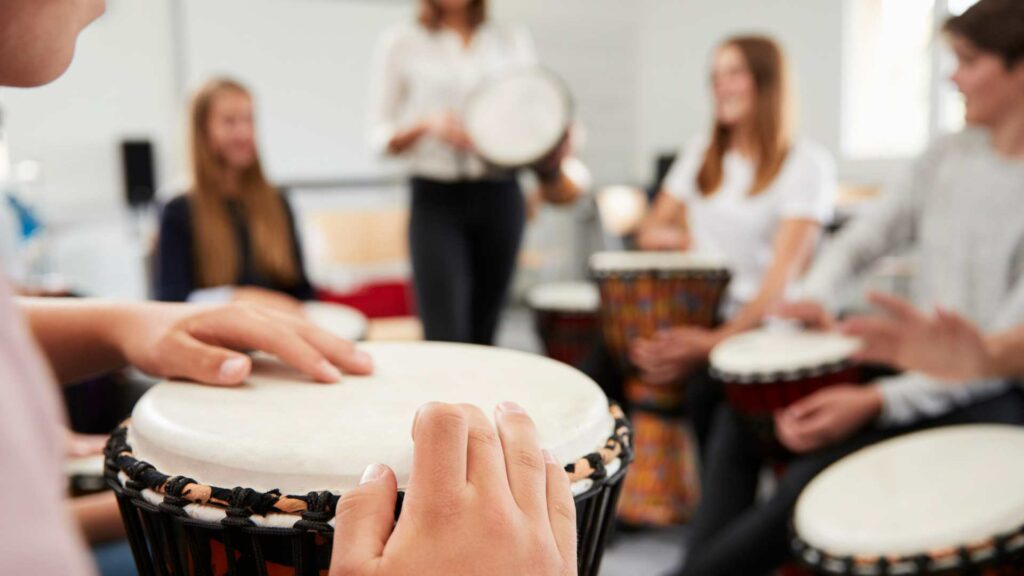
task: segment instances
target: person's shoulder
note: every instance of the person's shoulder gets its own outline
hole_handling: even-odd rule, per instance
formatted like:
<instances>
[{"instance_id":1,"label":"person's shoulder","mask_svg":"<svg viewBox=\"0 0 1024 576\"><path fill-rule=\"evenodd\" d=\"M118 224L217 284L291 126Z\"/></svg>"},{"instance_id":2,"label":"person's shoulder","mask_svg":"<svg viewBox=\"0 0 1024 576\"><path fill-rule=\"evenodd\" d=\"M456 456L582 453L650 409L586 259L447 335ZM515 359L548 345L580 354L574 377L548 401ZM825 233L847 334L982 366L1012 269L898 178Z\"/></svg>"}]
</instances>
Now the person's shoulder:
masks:
<instances>
[{"instance_id":1,"label":"person's shoulder","mask_svg":"<svg viewBox=\"0 0 1024 576\"><path fill-rule=\"evenodd\" d=\"M930 146L926 154L940 157L963 156L979 153L985 153L991 151L991 139L988 132L979 128L968 127L960 131L943 135L937 138Z\"/></svg>"},{"instance_id":2,"label":"person's shoulder","mask_svg":"<svg viewBox=\"0 0 1024 576\"><path fill-rule=\"evenodd\" d=\"M812 139L801 137L796 140L791 149L791 161L803 167L812 168L834 168L836 163L835 156L827 147Z\"/></svg>"},{"instance_id":3,"label":"person's shoulder","mask_svg":"<svg viewBox=\"0 0 1024 576\"><path fill-rule=\"evenodd\" d=\"M188 219L191 211L191 205L188 193L181 193L173 198L164 205L162 212L164 220L174 220L179 221Z\"/></svg>"},{"instance_id":4,"label":"person's shoulder","mask_svg":"<svg viewBox=\"0 0 1024 576\"><path fill-rule=\"evenodd\" d=\"M504 43L515 43L523 41L528 41L533 40L528 28L524 25L516 23L500 22L489 19L482 23L479 29L479 33L495 38Z\"/></svg>"},{"instance_id":5,"label":"person's shoulder","mask_svg":"<svg viewBox=\"0 0 1024 576\"><path fill-rule=\"evenodd\" d=\"M379 45L386 49L393 49L416 42L417 40L429 35L429 31L417 22L403 22L392 25L384 30L379 39Z\"/></svg>"}]
</instances>

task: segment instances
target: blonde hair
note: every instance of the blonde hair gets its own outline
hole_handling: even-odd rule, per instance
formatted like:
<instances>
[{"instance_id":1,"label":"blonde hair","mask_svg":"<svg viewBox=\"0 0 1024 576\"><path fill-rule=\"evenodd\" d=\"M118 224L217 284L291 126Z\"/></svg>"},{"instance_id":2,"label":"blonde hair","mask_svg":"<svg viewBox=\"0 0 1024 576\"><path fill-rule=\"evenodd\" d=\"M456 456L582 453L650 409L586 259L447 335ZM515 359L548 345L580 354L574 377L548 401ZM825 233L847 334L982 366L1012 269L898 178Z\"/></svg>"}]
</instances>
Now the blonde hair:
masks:
<instances>
[{"instance_id":1,"label":"blonde hair","mask_svg":"<svg viewBox=\"0 0 1024 576\"><path fill-rule=\"evenodd\" d=\"M224 201L226 189L224 161L212 149L209 136L209 121L215 101L224 94L235 93L251 98L250 92L239 82L226 78L215 78L203 85L194 96L191 108L190 134L193 187L189 195L192 214L195 263L194 275L200 288L234 284L239 274L239 248L234 226ZM266 279L282 286L293 286L299 281L300 273L293 249L291 225L283 199L265 177L257 154L252 165L243 171L239 180L238 201L248 225L249 241L255 268Z\"/></svg>"},{"instance_id":2,"label":"blonde hair","mask_svg":"<svg viewBox=\"0 0 1024 576\"><path fill-rule=\"evenodd\" d=\"M440 28L443 14L442 8L437 4L436 0L421 0L418 20L420 24L430 30L435 31ZM484 23L487 17L487 0L470 0L467 9L471 26L475 29Z\"/></svg>"},{"instance_id":3,"label":"blonde hair","mask_svg":"<svg viewBox=\"0 0 1024 576\"><path fill-rule=\"evenodd\" d=\"M755 195L766 189L782 169L792 143L794 103L789 70L782 50L774 40L758 36L741 36L727 39L719 49L734 46L742 53L756 86L756 100L754 112L754 140L758 161L754 182L750 194ZM707 150L697 178L698 188L703 196L709 196L718 190L724 177L724 157L732 143L733 128L717 121L712 132L711 143Z\"/></svg>"}]
</instances>

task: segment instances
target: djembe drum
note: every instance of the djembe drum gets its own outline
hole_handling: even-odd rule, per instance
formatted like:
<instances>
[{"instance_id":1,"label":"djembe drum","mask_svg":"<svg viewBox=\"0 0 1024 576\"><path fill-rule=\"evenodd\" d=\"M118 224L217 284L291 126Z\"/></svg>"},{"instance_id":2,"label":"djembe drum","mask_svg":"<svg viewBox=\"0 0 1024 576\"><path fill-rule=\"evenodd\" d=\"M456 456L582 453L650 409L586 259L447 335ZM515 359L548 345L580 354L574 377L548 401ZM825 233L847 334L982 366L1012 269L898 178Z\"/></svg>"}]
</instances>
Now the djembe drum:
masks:
<instances>
[{"instance_id":1,"label":"djembe drum","mask_svg":"<svg viewBox=\"0 0 1024 576\"><path fill-rule=\"evenodd\" d=\"M760 329L730 337L715 347L710 356L711 375L723 383L727 399L766 457L776 462L783 462L791 456L777 440L774 428L774 414L795 402L828 386L862 382L861 369L849 359L860 345L857 340L834 333L783 329L778 330Z\"/></svg>"},{"instance_id":2,"label":"djembe drum","mask_svg":"<svg viewBox=\"0 0 1024 576\"><path fill-rule=\"evenodd\" d=\"M592 283L582 282L566 282L539 285L529 291L526 300L528 305L533 311L537 330L543 344L547 356L578 368L593 351L601 336L601 327L599 315L600 297L598 290Z\"/></svg>"},{"instance_id":3,"label":"djembe drum","mask_svg":"<svg viewBox=\"0 0 1024 576\"><path fill-rule=\"evenodd\" d=\"M972 425L940 428L899 437L858 451L827 468L806 487L797 503L794 516L794 549L799 559L814 573L826 576L1024 576L1024 430L1013 426Z\"/></svg>"},{"instance_id":4,"label":"djembe drum","mask_svg":"<svg viewBox=\"0 0 1024 576\"><path fill-rule=\"evenodd\" d=\"M106 450L106 477L117 495L140 575L325 575L330 559L335 507L341 494L357 485L363 468L378 461L395 469L401 490L408 480L413 449L409 431L416 409L428 401L478 404L487 414L502 400L518 401L535 419L541 444L566 464L576 502L580 575L596 576L629 458L630 429L622 414L589 378L567 365L539 356L487 347L435 343L363 345L376 362L374 376L349 376L338 386L311 383L277 362L260 357L245 385L231 389L178 382L159 383L143 397L126 424L114 433Z\"/></svg>"},{"instance_id":5,"label":"djembe drum","mask_svg":"<svg viewBox=\"0 0 1024 576\"><path fill-rule=\"evenodd\" d=\"M684 253L652 252L595 253L589 265L600 289L604 342L626 378L624 388L634 429L635 462L622 497L619 516L626 524L664 526L686 521L695 505L698 491L691 436L683 415L685 392L681 383L668 386L652 385L643 381L629 359L629 347L636 338L649 338L661 330L686 325L710 328L715 326L730 276L722 262L714 258Z\"/></svg>"}]
</instances>

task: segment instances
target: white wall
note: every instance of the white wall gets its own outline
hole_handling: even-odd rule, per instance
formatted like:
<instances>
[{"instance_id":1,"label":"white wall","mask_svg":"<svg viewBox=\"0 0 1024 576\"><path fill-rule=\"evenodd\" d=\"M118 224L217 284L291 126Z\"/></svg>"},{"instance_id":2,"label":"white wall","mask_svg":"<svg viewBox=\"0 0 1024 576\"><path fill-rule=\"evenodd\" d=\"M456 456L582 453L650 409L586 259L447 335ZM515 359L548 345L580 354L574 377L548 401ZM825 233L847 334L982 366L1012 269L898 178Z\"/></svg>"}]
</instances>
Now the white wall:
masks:
<instances>
[{"instance_id":1,"label":"white wall","mask_svg":"<svg viewBox=\"0 0 1024 576\"><path fill-rule=\"evenodd\" d=\"M635 157L640 174L651 174L653 157L657 153L676 149L694 134L706 130L710 124L710 99L708 76L710 56L719 42L730 35L750 32L770 34L780 41L793 63L797 78L801 107L801 133L827 146L833 153L839 153L843 2L838 0L640 0L642 18L639 65L641 76L638 112L641 144Z\"/></svg>"}]
</instances>

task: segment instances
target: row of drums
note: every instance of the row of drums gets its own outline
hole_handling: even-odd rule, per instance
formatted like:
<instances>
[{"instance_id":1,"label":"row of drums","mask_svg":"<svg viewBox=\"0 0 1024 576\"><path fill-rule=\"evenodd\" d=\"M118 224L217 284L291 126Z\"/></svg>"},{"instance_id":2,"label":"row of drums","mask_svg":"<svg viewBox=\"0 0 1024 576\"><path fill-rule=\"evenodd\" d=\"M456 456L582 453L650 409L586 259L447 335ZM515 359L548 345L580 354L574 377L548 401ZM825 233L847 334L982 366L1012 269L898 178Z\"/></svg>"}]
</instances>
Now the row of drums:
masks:
<instances>
[{"instance_id":1,"label":"row of drums","mask_svg":"<svg viewBox=\"0 0 1024 576\"><path fill-rule=\"evenodd\" d=\"M844 575L949 574L1024 575L1024 555L1024 432L1013 427L963 426L907 435L861 451L828 468L805 489L794 514L794 551L803 565L815 573ZM683 253L596 253L589 262L593 282L561 283L536 286L527 296L547 356L580 368L604 346L618 369L633 430L634 458L618 507L619 520L632 525L661 526L686 521L699 497L693 445L685 421L685 384L653 385L644 381L629 359L629 343L669 328L686 325L713 329L731 277L727 268L715 259ZM861 368L849 360L859 343L842 335L789 328L758 329L726 339L711 352L710 376L722 383L728 401L757 442L767 462L783 467L790 456L775 438L772 415L801 398L830 385L864 381Z\"/></svg>"}]
</instances>

